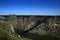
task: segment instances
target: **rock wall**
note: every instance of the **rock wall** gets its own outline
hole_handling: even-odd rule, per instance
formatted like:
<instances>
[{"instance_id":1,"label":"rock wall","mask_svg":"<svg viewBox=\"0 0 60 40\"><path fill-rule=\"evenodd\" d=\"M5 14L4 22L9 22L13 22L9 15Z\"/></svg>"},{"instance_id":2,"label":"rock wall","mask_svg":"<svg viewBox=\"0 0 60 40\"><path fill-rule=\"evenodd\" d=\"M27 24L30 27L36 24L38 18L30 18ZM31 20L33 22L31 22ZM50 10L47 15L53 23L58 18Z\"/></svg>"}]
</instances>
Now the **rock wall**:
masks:
<instances>
[{"instance_id":1,"label":"rock wall","mask_svg":"<svg viewBox=\"0 0 60 40\"><path fill-rule=\"evenodd\" d=\"M60 28L60 16L50 16L50 18L46 20L46 21L39 25L37 27L30 31L31 32L39 34L59 34ZM18 17L14 15L15 16L11 15L13 16L10 16L7 18L10 23L16 28L20 29L21 31L25 31L30 29L31 28L32 28L36 21L40 19L42 20L47 16L20 16Z\"/></svg>"}]
</instances>

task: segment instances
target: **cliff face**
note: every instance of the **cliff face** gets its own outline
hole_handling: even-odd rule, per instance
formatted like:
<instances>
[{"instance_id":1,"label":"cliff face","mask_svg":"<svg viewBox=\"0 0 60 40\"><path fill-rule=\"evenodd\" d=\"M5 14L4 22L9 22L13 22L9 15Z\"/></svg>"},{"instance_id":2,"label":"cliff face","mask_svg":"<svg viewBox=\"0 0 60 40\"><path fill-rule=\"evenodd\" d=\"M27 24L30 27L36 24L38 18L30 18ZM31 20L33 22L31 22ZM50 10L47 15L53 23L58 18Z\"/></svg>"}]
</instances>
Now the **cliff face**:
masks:
<instances>
[{"instance_id":1,"label":"cliff face","mask_svg":"<svg viewBox=\"0 0 60 40\"><path fill-rule=\"evenodd\" d=\"M28 32L30 32L38 34L48 34L55 35L53 34L57 35L60 35L59 30L60 32L60 16L50 16L50 18L49 18L44 22L39 25L32 30ZM13 27L18 29L22 31L24 31L28 30L34 26L37 20L38 22L39 18L41 22L45 17L46 19L46 16L24 16L16 17L15 15L13 16L9 16L7 19L7 21L13 25Z\"/></svg>"},{"instance_id":2,"label":"cliff face","mask_svg":"<svg viewBox=\"0 0 60 40\"><path fill-rule=\"evenodd\" d=\"M19 16L18 18L17 16L13 15L12 16L9 16L5 18L5 17L3 17L0 19L0 40L60 40L60 37L59 36L60 36L60 16L58 17L58 16L51 16L48 19L44 20L46 18L46 16ZM18 33L22 34L22 32L25 32L25 34L22 35L18 35ZM15 31L17 29L17 32ZM42 22L43 19L44 21ZM32 30L30 30L32 28ZM26 33L26 31L28 32ZM37 26L36 26L37 25ZM15 29L15 30L14 29ZM28 30L28 31L27 31ZM54 36L54 37L53 37ZM56 36L56 37L55 37ZM59 38L58 37L59 37Z\"/></svg>"},{"instance_id":3,"label":"cliff face","mask_svg":"<svg viewBox=\"0 0 60 40\"><path fill-rule=\"evenodd\" d=\"M50 18L46 20L46 21L42 23L32 30L30 32L36 33L39 34L53 34L51 35L57 34L58 35L59 34L60 26L60 17L50 17ZM23 31L28 30L33 27L36 21L40 19L42 20L46 17L43 17L39 16L41 17L32 16L30 17L20 17L16 20L18 20L17 25L19 28L19 29Z\"/></svg>"}]
</instances>

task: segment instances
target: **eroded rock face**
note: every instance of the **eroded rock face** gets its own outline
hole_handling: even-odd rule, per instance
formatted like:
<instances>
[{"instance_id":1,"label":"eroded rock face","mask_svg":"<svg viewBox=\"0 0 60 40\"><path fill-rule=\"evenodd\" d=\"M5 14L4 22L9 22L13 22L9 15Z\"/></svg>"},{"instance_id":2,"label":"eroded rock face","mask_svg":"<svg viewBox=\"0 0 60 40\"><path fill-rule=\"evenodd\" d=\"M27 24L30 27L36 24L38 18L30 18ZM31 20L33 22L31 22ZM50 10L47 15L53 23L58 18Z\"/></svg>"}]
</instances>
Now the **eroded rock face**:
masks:
<instances>
[{"instance_id":1,"label":"eroded rock face","mask_svg":"<svg viewBox=\"0 0 60 40\"><path fill-rule=\"evenodd\" d=\"M12 17L8 17L8 23L9 21L12 25L12 26L16 27L15 26L22 31L24 31L28 30L33 27L36 21L40 19L42 20L46 17L42 16L44 17L38 16L40 17L34 16L22 16L18 17L14 16ZM41 24L36 27L38 28L34 28L31 32L37 33L40 34L40 33L45 34L46 33L47 34L56 33L60 32L58 31L60 28L60 17L54 17L56 16L52 17L51 17Z\"/></svg>"},{"instance_id":2,"label":"eroded rock face","mask_svg":"<svg viewBox=\"0 0 60 40\"><path fill-rule=\"evenodd\" d=\"M48 33L46 34L52 33L56 33L60 28L60 17L50 17L50 18L46 20L46 21L41 24L40 23L40 27L38 24L38 27L29 32L39 33L37 34L42 33L43 34ZM33 28L34 23L40 18L41 20L45 17L28 17L30 18L24 17L20 17L22 18L19 18L16 20L21 19L16 23L18 23L18 27L20 27L20 29L25 30L23 31L30 29L32 26ZM28 20L28 21L27 22L27 20Z\"/></svg>"}]
</instances>

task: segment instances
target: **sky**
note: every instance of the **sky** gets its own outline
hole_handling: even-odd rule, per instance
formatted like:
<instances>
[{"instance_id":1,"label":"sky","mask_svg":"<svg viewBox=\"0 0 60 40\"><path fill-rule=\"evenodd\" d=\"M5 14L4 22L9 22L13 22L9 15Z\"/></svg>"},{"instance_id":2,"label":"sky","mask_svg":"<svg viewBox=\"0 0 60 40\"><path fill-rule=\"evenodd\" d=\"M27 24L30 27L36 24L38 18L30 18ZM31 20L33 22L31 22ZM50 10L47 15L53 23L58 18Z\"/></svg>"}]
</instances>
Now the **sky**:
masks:
<instances>
[{"instance_id":1,"label":"sky","mask_svg":"<svg viewBox=\"0 0 60 40\"><path fill-rule=\"evenodd\" d=\"M0 15L7 15L11 14L22 15L60 15L60 0L0 0Z\"/></svg>"}]
</instances>

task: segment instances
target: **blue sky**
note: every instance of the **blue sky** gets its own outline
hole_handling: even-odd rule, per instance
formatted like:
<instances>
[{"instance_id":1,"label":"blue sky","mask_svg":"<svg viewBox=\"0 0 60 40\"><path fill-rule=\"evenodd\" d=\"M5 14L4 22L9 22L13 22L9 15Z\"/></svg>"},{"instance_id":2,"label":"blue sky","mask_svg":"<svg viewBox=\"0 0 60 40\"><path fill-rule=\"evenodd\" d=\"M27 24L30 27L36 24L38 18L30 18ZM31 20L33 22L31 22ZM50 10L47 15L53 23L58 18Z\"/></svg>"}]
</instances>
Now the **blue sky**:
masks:
<instances>
[{"instance_id":1,"label":"blue sky","mask_svg":"<svg viewBox=\"0 0 60 40\"><path fill-rule=\"evenodd\" d=\"M0 0L0 15L6 15L10 14L23 15L60 15L60 0Z\"/></svg>"}]
</instances>

